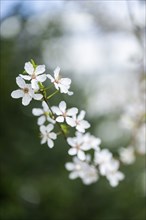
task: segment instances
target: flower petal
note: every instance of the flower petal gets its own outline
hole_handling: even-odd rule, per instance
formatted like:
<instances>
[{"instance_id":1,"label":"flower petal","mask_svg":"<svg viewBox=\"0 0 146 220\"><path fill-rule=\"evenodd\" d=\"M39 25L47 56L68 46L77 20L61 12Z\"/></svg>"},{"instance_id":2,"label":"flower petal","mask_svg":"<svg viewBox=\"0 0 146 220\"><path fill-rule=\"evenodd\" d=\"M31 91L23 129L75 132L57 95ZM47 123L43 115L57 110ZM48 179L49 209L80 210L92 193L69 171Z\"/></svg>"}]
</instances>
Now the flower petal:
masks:
<instances>
[{"instance_id":1,"label":"flower petal","mask_svg":"<svg viewBox=\"0 0 146 220\"><path fill-rule=\"evenodd\" d=\"M11 97L16 99L19 98L23 97L24 93L22 90L18 89L19 90L16 90L11 93Z\"/></svg>"},{"instance_id":2,"label":"flower petal","mask_svg":"<svg viewBox=\"0 0 146 220\"><path fill-rule=\"evenodd\" d=\"M32 114L36 116L39 116L43 114L43 110L39 108L33 108L32 110Z\"/></svg>"},{"instance_id":3,"label":"flower petal","mask_svg":"<svg viewBox=\"0 0 146 220\"><path fill-rule=\"evenodd\" d=\"M54 144L54 143L49 137L47 142L48 146L48 147L53 148Z\"/></svg>"},{"instance_id":4,"label":"flower petal","mask_svg":"<svg viewBox=\"0 0 146 220\"><path fill-rule=\"evenodd\" d=\"M76 124L73 118L67 117L66 116L66 120L67 124L71 126L71 127L75 127L76 125Z\"/></svg>"},{"instance_id":5,"label":"flower petal","mask_svg":"<svg viewBox=\"0 0 146 220\"><path fill-rule=\"evenodd\" d=\"M43 125L46 120L46 118L43 114L42 116L38 118L37 124L39 125Z\"/></svg>"},{"instance_id":6,"label":"flower petal","mask_svg":"<svg viewBox=\"0 0 146 220\"><path fill-rule=\"evenodd\" d=\"M58 79L60 71L60 67L56 67L56 69L54 71L54 75L55 79Z\"/></svg>"},{"instance_id":7,"label":"flower petal","mask_svg":"<svg viewBox=\"0 0 146 220\"><path fill-rule=\"evenodd\" d=\"M63 112L64 113L66 109L66 105L65 101L61 101L59 105L59 107L62 113Z\"/></svg>"},{"instance_id":8,"label":"flower petal","mask_svg":"<svg viewBox=\"0 0 146 220\"><path fill-rule=\"evenodd\" d=\"M62 123L60 122L64 122L64 117L62 116L58 116L56 119L56 121Z\"/></svg>"},{"instance_id":9,"label":"flower petal","mask_svg":"<svg viewBox=\"0 0 146 220\"><path fill-rule=\"evenodd\" d=\"M78 120L83 120L83 119L85 116L86 113L83 109L78 116Z\"/></svg>"},{"instance_id":10,"label":"flower petal","mask_svg":"<svg viewBox=\"0 0 146 220\"><path fill-rule=\"evenodd\" d=\"M80 160L85 160L86 158L85 153L83 151L79 150L78 149L77 155Z\"/></svg>"},{"instance_id":11,"label":"flower petal","mask_svg":"<svg viewBox=\"0 0 146 220\"><path fill-rule=\"evenodd\" d=\"M43 136L41 140L41 144L42 144L46 143L47 139L46 136Z\"/></svg>"},{"instance_id":12,"label":"flower petal","mask_svg":"<svg viewBox=\"0 0 146 220\"><path fill-rule=\"evenodd\" d=\"M45 72L45 65L40 65L36 67L35 71L35 75L37 75L41 74Z\"/></svg>"},{"instance_id":13,"label":"flower petal","mask_svg":"<svg viewBox=\"0 0 146 220\"><path fill-rule=\"evenodd\" d=\"M44 136L46 133L46 126L42 125L41 127L40 125L40 131Z\"/></svg>"},{"instance_id":14,"label":"flower petal","mask_svg":"<svg viewBox=\"0 0 146 220\"><path fill-rule=\"evenodd\" d=\"M24 80L19 76L17 77L16 78L16 82L19 87L23 89L24 88L26 84Z\"/></svg>"},{"instance_id":15,"label":"flower petal","mask_svg":"<svg viewBox=\"0 0 146 220\"><path fill-rule=\"evenodd\" d=\"M39 89L38 82L36 79L32 79L31 81L31 85L33 89L38 90Z\"/></svg>"},{"instance_id":16,"label":"flower petal","mask_svg":"<svg viewBox=\"0 0 146 220\"><path fill-rule=\"evenodd\" d=\"M75 170L73 169L75 168L74 164L75 163L69 162L65 164L65 168L69 171Z\"/></svg>"},{"instance_id":17,"label":"flower petal","mask_svg":"<svg viewBox=\"0 0 146 220\"><path fill-rule=\"evenodd\" d=\"M46 79L46 74L43 74L36 77L36 79L40 82L44 82Z\"/></svg>"},{"instance_id":18,"label":"flower petal","mask_svg":"<svg viewBox=\"0 0 146 220\"><path fill-rule=\"evenodd\" d=\"M74 142L74 138L72 138L68 137L67 140L67 142L70 146L75 147L76 145L75 140Z\"/></svg>"},{"instance_id":19,"label":"flower petal","mask_svg":"<svg viewBox=\"0 0 146 220\"><path fill-rule=\"evenodd\" d=\"M56 106L54 106L51 108L54 114L55 113L57 115L61 115L62 113L58 107Z\"/></svg>"},{"instance_id":20,"label":"flower petal","mask_svg":"<svg viewBox=\"0 0 146 220\"><path fill-rule=\"evenodd\" d=\"M33 66L30 62L26 62L24 68L26 72L30 75L32 75L34 71L34 67Z\"/></svg>"},{"instance_id":21,"label":"flower petal","mask_svg":"<svg viewBox=\"0 0 146 220\"><path fill-rule=\"evenodd\" d=\"M35 100L41 100L43 97L43 95L41 94L34 94L33 97Z\"/></svg>"},{"instance_id":22,"label":"flower petal","mask_svg":"<svg viewBox=\"0 0 146 220\"><path fill-rule=\"evenodd\" d=\"M76 155L77 153L77 149L75 148L71 148L68 150L68 154L71 155Z\"/></svg>"},{"instance_id":23,"label":"flower petal","mask_svg":"<svg viewBox=\"0 0 146 220\"><path fill-rule=\"evenodd\" d=\"M30 102L32 99L33 98L28 95L30 94L24 94L24 97L22 99L22 104L25 106L27 106Z\"/></svg>"},{"instance_id":24,"label":"flower petal","mask_svg":"<svg viewBox=\"0 0 146 220\"><path fill-rule=\"evenodd\" d=\"M43 110L46 112L50 111L49 110L49 108L46 102L44 100L42 103Z\"/></svg>"},{"instance_id":25,"label":"flower petal","mask_svg":"<svg viewBox=\"0 0 146 220\"><path fill-rule=\"evenodd\" d=\"M49 124L47 126L47 130L48 134L52 129L53 131L54 125L50 124Z\"/></svg>"},{"instance_id":26,"label":"flower petal","mask_svg":"<svg viewBox=\"0 0 146 220\"><path fill-rule=\"evenodd\" d=\"M62 78L60 81L60 83L66 86L70 86L71 82L71 79L67 78Z\"/></svg>"},{"instance_id":27,"label":"flower petal","mask_svg":"<svg viewBox=\"0 0 146 220\"><path fill-rule=\"evenodd\" d=\"M49 74L45 75L52 81L50 82L54 82L54 78Z\"/></svg>"},{"instance_id":28,"label":"flower petal","mask_svg":"<svg viewBox=\"0 0 146 220\"><path fill-rule=\"evenodd\" d=\"M67 110L67 115L70 116L76 115L78 113L78 109L74 107Z\"/></svg>"},{"instance_id":29,"label":"flower petal","mask_svg":"<svg viewBox=\"0 0 146 220\"><path fill-rule=\"evenodd\" d=\"M26 80L31 80L31 76L27 75L19 74L19 76L22 76L20 77Z\"/></svg>"},{"instance_id":30,"label":"flower petal","mask_svg":"<svg viewBox=\"0 0 146 220\"><path fill-rule=\"evenodd\" d=\"M57 136L56 133L52 132L50 134L49 132L49 137L54 140L58 137Z\"/></svg>"},{"instance_id":31,"label":"flower petal","mask_svg":"<svg viewBox=\"0 0 146 220\"><path fill-rule=\"evenodd\" d=\"M80 122L80 126L84 127L86 129L90 127L90 125L88 121L84 120Z\"/></svg>"},{"instance_id":32,"label":"flower petal","mask_svg":"<svg viewBox=\"0 0 146 220\"><path fill-rule=\"evenodd\" d=\"M74 171L70 173L69 176L70 179L77 179L75 178L79 177L79 173L76 171Z\"/></svg>"}]
</instances>

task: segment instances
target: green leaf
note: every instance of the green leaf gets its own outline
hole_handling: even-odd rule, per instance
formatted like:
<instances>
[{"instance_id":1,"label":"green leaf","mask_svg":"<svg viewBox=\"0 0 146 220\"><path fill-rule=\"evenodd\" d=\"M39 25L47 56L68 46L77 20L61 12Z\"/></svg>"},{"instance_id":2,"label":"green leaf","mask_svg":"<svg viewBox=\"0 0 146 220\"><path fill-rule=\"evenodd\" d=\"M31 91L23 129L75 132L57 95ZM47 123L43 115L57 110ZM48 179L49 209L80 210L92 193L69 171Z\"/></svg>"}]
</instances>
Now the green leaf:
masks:
<instances>
[{"instance_id":1,"label":"green leaf","mask_svg":"<svg viewBox=\"0 0 146 220\"><path fill-rule=\"evenodd\" d=\"M65 124L61 124L61 126L60 124L61 128L66 135L69 133L69 126L68 126Z\"/></svg>"}]
</instances>

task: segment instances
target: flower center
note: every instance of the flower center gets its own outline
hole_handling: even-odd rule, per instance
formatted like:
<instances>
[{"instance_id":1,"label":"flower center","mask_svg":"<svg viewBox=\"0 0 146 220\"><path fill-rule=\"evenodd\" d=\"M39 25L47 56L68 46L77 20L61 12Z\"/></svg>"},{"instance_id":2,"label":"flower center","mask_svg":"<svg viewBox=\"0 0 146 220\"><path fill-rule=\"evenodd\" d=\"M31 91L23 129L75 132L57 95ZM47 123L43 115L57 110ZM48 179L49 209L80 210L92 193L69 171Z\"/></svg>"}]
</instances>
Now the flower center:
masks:
<instances>
[{"instance_id":1,"label":"flower center","mask_svg":"<svg viewBox=\"0 0 146 220\"><path fill-rule=\"evenodd\" d=\"M35 71L31 76L32 79L35 79L36 78Z\"/></svg>"},{"instance_id":2,"label":"flower center","mask_svg":"<svg viewBox=\"0 0 146 220\"><path fill-rule=\"evenodd\" d=\"M29 89L27 87L23 89L24 93L28 93L29 91Z\"/></svg>"}]
</instances>

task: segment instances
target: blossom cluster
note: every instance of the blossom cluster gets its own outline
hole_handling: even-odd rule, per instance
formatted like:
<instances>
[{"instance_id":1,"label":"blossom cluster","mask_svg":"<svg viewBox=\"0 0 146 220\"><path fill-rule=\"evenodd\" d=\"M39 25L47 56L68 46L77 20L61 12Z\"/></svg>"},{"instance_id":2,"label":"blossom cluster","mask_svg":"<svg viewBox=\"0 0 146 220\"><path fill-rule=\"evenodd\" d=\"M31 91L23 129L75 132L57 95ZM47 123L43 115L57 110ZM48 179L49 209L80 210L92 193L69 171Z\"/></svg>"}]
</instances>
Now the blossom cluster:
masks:
<instances>
[{"instance_id":1,"label":"blossom cluster","mask_svg":"<svg viewBox=\"0 0 146 220\"><path fill-rule=\"evenodd\" d=\"M145 91L143 87L145 83L146 79L144 77L141 83L141 80L139 83L139 90L136 98L130 102L127 106L125 106L123 113L120 119L120 125L130 133L130 138L129 145L125 148L126 147L122 147L119 151L120 161L127 165L134 163L136 156L137 153L141 155L145 155L146 153L146 143L145 145L146 139L145 134L146 128L146 124L145 105Z\"/></svg>"},{"instance_id":2,"label":"blossom cluster","mask_svg":"<svg viewBox=\"0 0 146 220\"><path fill-rule=\"evenodd\" d=\"M57 139L58 135L63 134L64 137L68 145L69 145L68 154L73 157L73 162L69 162L65 164L66 169L70 171L69 178L74 179L79 177L84 184L90 184L96 182L99 178L100 175L106 177L112 187L118 186L119 181L124 180L124 174L119 171L119 161L113 158L112 153L107 149L101 149L100 144L101 144L101 140L93 135L85 131L91 126L89 122L85 119L86 112L83 110L79 111L77 107L68 108L66 101L62 101L56 106L50 106L49 99L59 92L69 95L73 95L73 93L70 89L71 83L71 79L61 77L60 73L60 69L58 66L54 71L54 75L44 73L46 72L45 65L36 65L32 59L31 62L26 62L24 66L24 72L16 78L16 82L19 88L11 93L11 96L16 99L18 98L22 98L22 104L25 106L29 105L32 99L41 101L41 108L32 108L32 114L37 117L37 123L39 127L41 140L41 144L47 143L49 148L54 148L54 141ZM68 129L74 129L75 134L72 138L68 136ZM53 87L56 91L50 94L50 86L54 86ZM43 83L47 81L48 80L50 84L48 88ZM89 155L89 151L93 151L93 158ZM60 130L56 132L56 128Z\"/></svg>"}]
</instances>

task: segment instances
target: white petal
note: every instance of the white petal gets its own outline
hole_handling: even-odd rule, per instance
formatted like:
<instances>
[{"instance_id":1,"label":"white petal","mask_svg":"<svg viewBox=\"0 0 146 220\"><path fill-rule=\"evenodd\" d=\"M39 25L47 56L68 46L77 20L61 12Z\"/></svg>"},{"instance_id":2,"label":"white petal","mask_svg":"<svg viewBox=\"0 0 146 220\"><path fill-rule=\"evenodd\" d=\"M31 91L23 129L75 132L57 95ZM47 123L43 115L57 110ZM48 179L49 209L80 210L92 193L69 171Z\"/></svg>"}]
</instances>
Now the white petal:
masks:
<instances>
[{"instance_id":1,"label":"white petal","mask_svg":"<svg viewBox=\"0 0 146 220\"><path fill-rule=\"evenodd\" d=\"M71 127L75 127L76 125L76 124L73 118L67 117L66 116L66 120L67 124L71 126Z\"/></svg>"},{"instance_id":2,"label":"white petal","mask_svg":"<svg viewBox=\"0 0 146 220\"><path fill-rule=\"evenodd\" d=\"M47 130L48 134L52 129L53 131L54 125L50 124L48 125L47 126Z\"/></svg>"},{"instance_id":3,"label":"white petal","mask_svg":"<svg viewBox=\"0 0 146 220\"><path fill-rule=\"evenodd\" d=\"M60 71L60 67L57 67L54 71L54 75L55 79L58 79Z\"/></svg>"},{"instance_id":4,"label":"white petal","mask_svg":"<svg viewBox=\"0 0 146 220\"><path fill-rule=\"evenodd\" d=\"M71 148L68 150L68 154L71 155L76 155L77 153L77 149L75 148Z\"/></svg>"},{"instance_id":5,"label":"white petal","mask_svg":"<svg viewBox=\"0 0 146 220\"><path fill-rule=\"evenodd\" d=\"M32 79L31 81L31 85L33 89L38 90L39 89L38 82L36 79Z\"/></svg>"},{"instance_id":6,"label":"white petal","mask_svg":"<svg viewBox=\"0 0 146 220\"><path fill-rule=\"evenodd\" d=\"M43 114L43 110L39 108L33 108L32 110L32 114L36 116L39 116Z\"/></svg>"},{"instance_id":7,"label":"white petal","mask_svg":"<svg viewBox=\"0 0 146 220\"><path fill-rule=\"evenodd\" d=\"M78 125L77 124L76 128L79 132L84 133L85 131L85 130L82 126Z\"/></svg>"},{"instance_id":8,"label":"white petal","mask_svg":"<svg viewBox=\"0 0 146 220\"><path fill-rule=\"evenodd\" d=\"M62 116L58 116L56 119L56 121L62 123L60 122L64 122L64 117Z\"/></svg>"},{"instance_id":9,"label":"white petal","mask_svg":"<svg viewBox=\"0 0 146 220\"><path fill-rule=\"evenodd\" d=\"M69 171L70 171L74 170L74 166L75 167L73 163L69 162L65 164L65 168Z\"/></svg>"},{"instance_id":10,"label":"white petal","mask_svg":"<svg viewBox=\"0 0 146 220\"><path fill-rule=\"evenodd\" d=\"M54 145L54 143L49 137L47 142L48 146L48 147L52 148Z\"/></svg>"},{"instance_id":11,"label":"white petal","mask_svg":"<svg viewBox=\"0 0 146 220\"><path fill-rule=\"evenodd\" d=\"M78 172L74 171L75 172L71 172L69 175L70 180L71 179L75 179L79 176Z\"/></svg>"},{"instance_id":12,"label":"white petal","mask_svg":"<svg viewBox=\"0 0 146 220\"><path fill-rule=\"evenodd\" d=\"M80 126L84 127L86 129L90 127L90 125L88 121L83 120L83 121L80 122Z\"/></svg>"},{"instance_id":13,"label":"white petal","mask_svg":"<svg viewBox=\"0 0 146 220\"><path fill-rule=\"evenodd\" d=\"M41 74L43 75L40 75L36 77L37 81L42 82L44 82L46 79L46 74Z\"/></svg>"},{"instance_id":14,"label":"white petal","mask_svg":"<svg viewBox=\"0 0 146 220\"><path fill-rule=\"evenodd\" d=\"M78 158L81 160L85 160L86 158L85 153L83 151L79 150L77 154Z\"/></svg>"},{"instance_id":15,"label":"white petal","mask_svg":"<svg viewBox=\"0 0 146 220\"><path fill-rule=\"evenodd\" d=\"M49 110L49 108L46 102L44 100L42 103L43 110L46 112L50 111Z\"/></svg>"},{"instance_id":16,"label":"white petal","mask_svg":"<svg viewBox=\"0 0 146 220\"><path fill-rule=\"evenodd\" d=\"M85 116L86 113L83 109L78 116L78 120L83 120L83 119Z\"/></svg>"},{"instance_id":17,"label":"white petal","mask_svg":"<svg viewBox=\"0 0 146 220\"><path fill-rule=\"evenodd\" d=\"M40 125L40 132L45 135L46 133L46 126L42 125L41 127Z\"/></svg>"},{"instance_id":18,"label":"white petal","mask_svg":"<svg viewBox=\"0 0 146 220\"><path fill-rule=\"evenodd\" d=\"M23 79L27 80L31 80L31 76L27 75L19 74Z\"/></svg>"},{"instance_id":19,"label":"white petal","mask_svg":"<svg viewBox=\"0 0 146 220\"><path fill-rule=\"evenodd\" d=\"M26 85L25 81L20 77L18 77L20 76L16 77L16 82L19 87L23 89Z\"/></svg>"},{"instance_id":20,"label":"white petal","mask_svg":"<svg viewBox=\"0 0 146 220\"><path fill-rule=\"evenodd\" d=\"M49 116L47 116L47 121L53 123L51 124L55 124L57 122L54 120Z\"/></svg>"},{"instance_id":21,"label":"white petal","mask_svg":"<svg viewBox=\"0 0 146 220\"><path fill-rule=\"evenodd\" d=\"M49 74L45 75L52 81L50 82L54 82L54 78Z\"/></svg>"},{"instance_id":22,"label":"white petal","mask_svg":"<svg viewBox=\"0 0 146 220\"><path fill-rule=\"evenodd\" d=\"M41 100L43 97L43 95L41 94L34 94L33 98L36 100Z\"/></svg>"},{"instance_id":23,"label":"white petal","mask_svg":"<svg viewBox=\"0 0 146 220\"><path fill-rule=\"evenodd\" d=\"M76 115L78 113L78 109L74 107L67 110L67 115L70 116Z\"/></svg>"},{"instance_id":24,"label":"white petal","mask_svg":"<svg viewBox=\"0 0 146 220\"><path fill-rule=\"evenodd\" d=\"M65 101L61 101L59 105L60 110L64 113L66 109L66 105Z\"/></svg>"},{"instance_id":25,"label":"white petal","mask_svg":"<svg viewBox=\"0 0 146 220\"><path fill-rule=\"evenodd\" d=\"M32 75L34 71L34 67L33 66L30 62L26 62L24 68L26 72L30 75Z\"/></svg>"},{"instance_id":26,"label":"white petal","mask_svg":"<svg viewBox=\"0 0 146 220\"><path fill-rule=\"evenodd\" d=\"M24 93L22 90L18 89L19 90L16 90L11 93L11 97L16 99L19 98L23 97Z\"/></svg>"},{"instance_id":27,"label":"white petal","mask_svg":"<svg viewBox=\"0 0 146 220\"><path fill-rule=\"evenodd\" d=\"M58 107L56 106L54 106L51 108L54 114L55 113L57 115L62 115L62 113Z\"/></svg>"},{"instance_id":28,"label":"white petal","mask_svg":"<svg viewBox=\"0 0 146 220\"><path fill-rule=\"evenodd\" d=\"M46 143L47 139L46 140L46 136L43 136L41 140L41 144L42 144Z\"/></svg>"},{"instance_id":29,"label":"white petal","mask_svg":"<svg viewBox=\"0 0 146 220\"><path fill-rule=\"evenodd\" d=\"M70 86L71 82L71 79L67 78L62 78L60 81L60 83L66 86Z\"/></svg>"},{"instance_id":30,"label":"white petal","mask_svg":"<svg viewBox=\"0 0 146 220\"><path fill-rule=\"evenodd\" d=\"M27 106L30 102L32 99L32 97L31 97L27 94L26 93L22 99L22 104L25 106Z\"/></svg>"},{"instance_id":31,"label":"white petal","mask_svg":"<svg viewBox=\"0 0 146 220\"><path fill-rule=\"evenodd\" d=\"M67 140L67 142L70 146L75 147L76 145L75 140L74 142L74 138L72 138L68 137Z\"/></svg>"},{"instance_id":32,"label":"white petal","mask_svg":"<svg viewBox=\"0 0 146 220\"><path fill-rule=\"evenodd\" d=\"M50 134L49 132L49 137L54 140L58 137L57 136L56 133L52 132Z\"/></svg>"},{"instance_id":33,"label":"white petal","mask_svg":"<svg viewBox=\"0 0 146 220\"><path fill-rule=\"evenodd\" d=\"M37 75L41 74L45 72L45 65L40 65L36 67L35 71L35 75Z\"/></svg>"},{"instance_id":34,"label":"white petal","mask_svg":"<svg viewBox=\"0 0 146 220\"><path fill-rule=\"evenodd\" d=\"M70 91L69 91L66 93L70 96L74 94L74 92Z\"/></svg>"},{"instance_id":35,"label":"white petal","mask_svg":"<svg viewBox=\"0 0 146 220\"><path fill-rule=\"evenodd\" d=\"M37 123L39 125L43 125L46 120L46 118L43 114L43 116L39 117Z\"/></svg>"}]
</instances>

